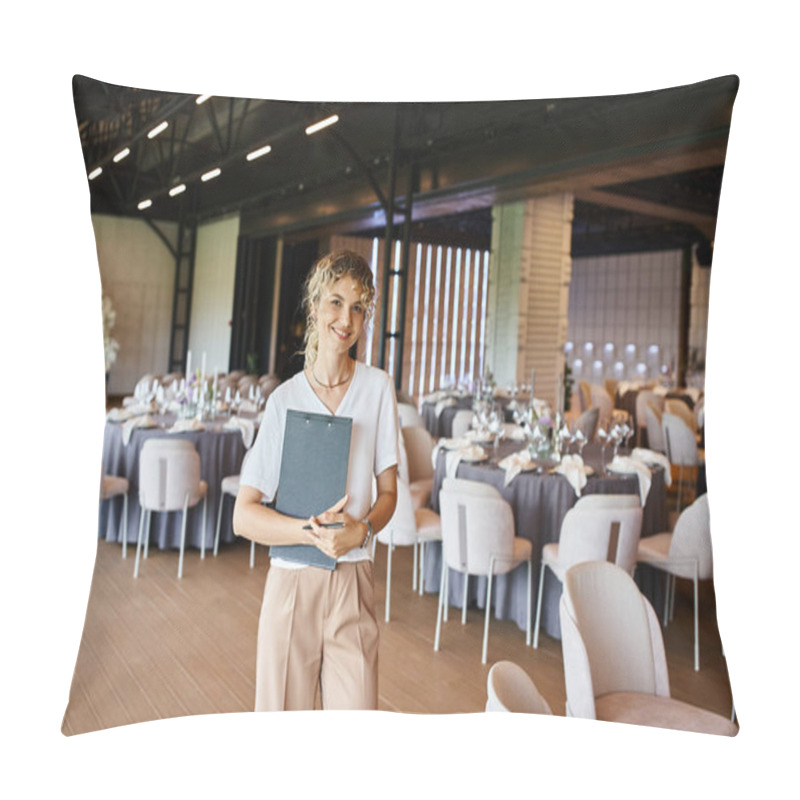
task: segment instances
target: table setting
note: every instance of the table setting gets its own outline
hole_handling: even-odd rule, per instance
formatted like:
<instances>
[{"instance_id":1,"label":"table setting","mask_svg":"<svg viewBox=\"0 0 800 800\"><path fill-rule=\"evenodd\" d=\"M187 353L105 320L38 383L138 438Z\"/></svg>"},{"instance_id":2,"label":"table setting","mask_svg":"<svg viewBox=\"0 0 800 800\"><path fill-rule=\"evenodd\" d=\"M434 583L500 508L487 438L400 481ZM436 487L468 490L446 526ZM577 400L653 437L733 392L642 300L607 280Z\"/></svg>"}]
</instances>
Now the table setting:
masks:
<instances>
[{"instance_id":1,"label":"table setting","mask_svg":"<svg viewBox=\"0 0 800 800\"><path fill-rule=\"evenodd\" d=\"M626 423L614 423L591 444L561 414L562 390L560 386L555 414L545 403L527 401L516 410L514 426L502 425L490 402L476 409L472 429L459 439L441 438L433 450L434 478L431 507L439 512L438 497L445 476L485 482L495 486L512 507L517 535L531 540L533 547L535 576L543 545L558 541L562 519L584 493L637 494L643 505L643 536L661 532L667 528L666 485L670 480L668 464L661 454L628 445L634 430ZM527 574L517 570L495 578L497 589L493 591L494 615L499 619L512 619L523 629L526 623ZM542 613L542 628L555 639L560 637L558 609L560 585L553 581L545 583ZM661 580L655 570L637 569L637 582L657 608L662 603ZM441 566L441 544L435 543L425 563L425 591L438 591ZM467 602L485 603L485 578L471 577ZM450 584L450 602L460 607L464 576L453 573Z\"/></svg>"}]
</instances>

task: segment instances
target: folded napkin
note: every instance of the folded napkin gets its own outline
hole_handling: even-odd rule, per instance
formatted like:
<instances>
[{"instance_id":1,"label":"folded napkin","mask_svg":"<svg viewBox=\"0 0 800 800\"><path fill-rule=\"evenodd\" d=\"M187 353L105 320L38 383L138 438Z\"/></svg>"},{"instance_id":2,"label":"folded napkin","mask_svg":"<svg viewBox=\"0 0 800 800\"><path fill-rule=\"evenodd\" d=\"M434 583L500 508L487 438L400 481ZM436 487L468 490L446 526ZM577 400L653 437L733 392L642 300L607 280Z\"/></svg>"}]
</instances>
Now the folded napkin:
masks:
<instances>
[{"instance_id":1,"label":"folded napkin","mask_svg":"<svg viewBox=\"0 0 800 800\"><path fill-rule=\"evenodd\" d=\"M133 418L137 413L131 408L114 408L110 409L106 416L106 420L121 422Z\"/></svg>"},{"instance_id":2,"label":"folded napkin","mask_svg":"<svg viewBox=\"0 0 800 800\"><path fill-rule=\"evenodd\" d=\"M149 415L145 414L146 415L134 417L122 423L122 440L124 445L128 445L134 428L149 428L156 427L157 424Z\"/></svg>"},{"instance_id":3,"label":"folded napkin","mask_svg":"<svg viewBox=\"0 0 800 800\"><path fill-rule=\"evenodd\" d=\"M180 419L176 420L172 427L168 429L167 433L176 433L192 431L202 431L206 429L203 423L194 418L187 419Z\"/></svg>"},{"instance_id":4,"label":"folded napkin","mask_svg":"<svg viewBox=\"0 0 800 800\"><path fill-rule=\"evenodd\" d=\"M249 449L252 445L255 433L255 424L253 420L239 417L232 417L222 426L226 429L237 429L241 431L245 448Z\"/></svg>"},{"instance_id":5,"label":"folded napkin","mask_svg":"<svg viewBox=\"0 0 800 800\"><path fill-rule=\"evenodd\" d=\"M520 472L535 467L536 463L531 457L527 448L512 454L500 461L498 466L506 472L504 483L507 486Z\"/></svg>"},{"instance_id":6,"label":"folded napkin","mask_svg":"<svg viewBox=\"0 0 800 800\"><path fill-rule=\"evenodd\" d=\"M457 401L451 397L447 397L436 402L435 409L435 415L438 419L444 409L448 407L452 407L457 405Z\"/></svg>"},{"instance_id":7,"label":"folded napkin","mask_svg":"<svg viewBox=\"0 0 800 800\"><path fill-rule=\"evenodd\" d=\"M563 475L573 487L578 497L580 497L582 489L586 486L588 476L592 470L584 464L582 457L576 454L564 455L559 465L552 470L555 473Z\"/></svg>"},{"instance_id":8,"label":"folded napkin","mask_svg":"<svg viewBox=\"0 0 800 800\"><path fill-rule=\"evenodd\" d=\"M478 461L483 459L487 456L484 450L480 445L470 445L456 450L446 452L446 473L447 477L456 477L458 466L462 460L473 461Z\"/></svg>"},{"instance_id":9,"label":"folded napkin","mask_svg":"<svg viewBox=\"0 0 800 800\"><path fill-rule=\"evenodd\" d=\"M662 453L645 448L634 448L631 454L632 457L640 460L649 466L659 465L663 467L665 472L665 481L666 485L671 485L671 466L667 457Z\"/></svg>"},{"instance_id":10,"label":"folded napkin","mask_svg":"<svg viewBox=\"0 0 800 800\"><path fill-rule=\"evenodd\" d=\"M505 424L503 433L504 437L512 441L526 441L526 435L524 430L521 426L512 424Z\"/></svg>"},{"instance_id":11,"label":"folded napkin","mask_svg":"<svg viewBox=\"0 0 800 800\"><path fill-rule=\"evenodd\" d=\"M239 407L239 412L250 413L257 413L259 409L257 403L251 400L242 400Z\"/></svg>"},{"instance_id":12,"label":"folded napkin","mask_svg":"<svg viewBox=\"0 0 800 800\"><path fill-rule=\"evenodd\" d=\"M432 452L432 464L435 470L436 467L439 451L443 449L446 450L457 450L463 447L469 446L470 442L468 439L463 436L456 438L440 438L434 446Z\"/></svg>"},{"instance_id":13,"label":"folded napkin","mask_svg":"<svg viewBox=\"0 0 800 800\"><path fill-rule=\"evenodd\" d=\"M444 392L440 390L431 393L423 397L423 403L435 404L446 397L448 395Z\"/></svg>"},{"instance_id":14,"label":"folded napkin","mask_svg":"<svg viewBox=\"0 0 800 800\"><path fill-rule=\"evenodd\" d=\"M639 481L639 487L641 503L644 507L652 480L650 469L644 461L632 456L621 456L617 455L612 461L608 468L611 471L620 474L637 474Z\"/></svg>"}]
</instances>

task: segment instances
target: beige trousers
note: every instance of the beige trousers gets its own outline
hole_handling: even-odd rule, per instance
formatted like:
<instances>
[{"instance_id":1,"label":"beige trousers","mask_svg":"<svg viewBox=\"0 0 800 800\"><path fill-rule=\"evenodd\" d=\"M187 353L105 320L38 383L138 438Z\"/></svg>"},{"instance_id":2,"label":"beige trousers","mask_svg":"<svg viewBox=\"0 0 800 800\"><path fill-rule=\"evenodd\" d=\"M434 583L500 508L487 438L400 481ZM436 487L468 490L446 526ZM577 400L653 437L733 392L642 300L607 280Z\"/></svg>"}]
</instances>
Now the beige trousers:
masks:
<instances>
[{"instance_id":1,"label":"beige trousers","mask_svg":"<svg viewBox=\"0 0 800 800\"><path fill-rule=\"evenodd\" d=\"M354 710L373 710L377 708L378 646L379 633L374 607L374 587L371 561L352 563L341 563L332 571L320 568L288 569L277 567L268 570L258 629L255 711L313 710L318 687L323 709Z\"/></svg>"}]
</instances>

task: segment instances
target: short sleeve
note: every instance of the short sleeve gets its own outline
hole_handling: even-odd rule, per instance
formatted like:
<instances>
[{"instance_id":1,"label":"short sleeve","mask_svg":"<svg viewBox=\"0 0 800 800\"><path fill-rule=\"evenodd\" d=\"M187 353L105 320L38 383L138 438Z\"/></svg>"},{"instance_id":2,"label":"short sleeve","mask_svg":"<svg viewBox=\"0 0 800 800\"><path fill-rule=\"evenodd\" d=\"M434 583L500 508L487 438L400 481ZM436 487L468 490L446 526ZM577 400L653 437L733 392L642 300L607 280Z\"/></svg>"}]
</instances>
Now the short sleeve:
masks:
<instances>
[{"instance_id":1,"label":"short sleeve","mask_svg":"<svg viewBox=\"0 0 800 800\"><path fill-rule=\"evenodd\" d=\"M263 494L267 502L271 502L274 498L277 488L280 471L280 464L283 442L283 424L281 411L273 393L269 398L257 436L240 476L240 484L255 488Z\"/></svg>"},{"instance_id":2,"label":"short sleeve","mask_svg":"<svg viewBox=\"0 0 800 800\"><path fill-rule=\"evenodd\" d=\"M398 417L396 399L394 387L389 376L384 374L384 379L380 398L376 441L374 470L376 476L398 463Z\"/></svg>"}]
</instances>

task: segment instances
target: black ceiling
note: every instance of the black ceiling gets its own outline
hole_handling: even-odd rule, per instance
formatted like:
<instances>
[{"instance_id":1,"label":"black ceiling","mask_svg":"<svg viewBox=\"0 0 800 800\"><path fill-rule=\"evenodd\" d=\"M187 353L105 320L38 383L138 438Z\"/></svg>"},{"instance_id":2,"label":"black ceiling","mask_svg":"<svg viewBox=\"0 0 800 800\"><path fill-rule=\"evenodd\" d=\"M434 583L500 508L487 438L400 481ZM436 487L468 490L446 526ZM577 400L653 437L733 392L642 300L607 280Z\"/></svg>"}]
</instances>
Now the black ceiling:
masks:
<instances>
[{"instance_id":1,"label":"black ceiling","mask_svg":"<svg viewBox=\"0 0 800 800\"><path fill-rule=\"evenodd\" d=\"M243 234L300 236L324 227L356 233L384 232L393 175L396 225L407 197L411 196L414 238L489 247L492 204L561 190L575 193L573 255L678 247L713 238L732 105L739 81L731 76L685 87L613 97L447 103L366 103L299 102L215 97L197 105L197 96L122 87L76 75L73 82L77 120L87 173L102 166L103 174L89 182L92 212L143 217L156 221L204 220L239 210ZM333 114L339 115L339 122L309 137L305 127ZM267 143L272 152L248 162L246 154ZM146 135L161 120L170 125L152 140ZM204 183L200 176L217 166L220 176ZM116 163L112 158L126 146L131 154ZM169 190L183 182L184 193L170 198ZM153 202L144 212L136 206L146 198Z\"/></svg>"}]
</instances>

